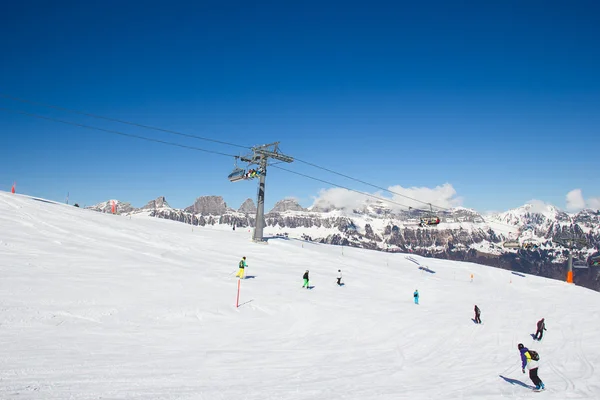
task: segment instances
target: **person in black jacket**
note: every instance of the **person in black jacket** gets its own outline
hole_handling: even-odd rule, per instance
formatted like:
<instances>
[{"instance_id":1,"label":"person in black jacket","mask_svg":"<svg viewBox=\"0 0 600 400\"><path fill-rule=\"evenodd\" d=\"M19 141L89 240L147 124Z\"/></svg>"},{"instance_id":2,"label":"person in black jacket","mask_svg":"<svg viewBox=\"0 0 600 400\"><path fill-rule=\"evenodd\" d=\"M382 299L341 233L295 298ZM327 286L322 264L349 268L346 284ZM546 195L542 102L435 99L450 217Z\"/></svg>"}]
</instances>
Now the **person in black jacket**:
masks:
<instances>
[{"instance_id":1,"label":"person in black jacket","mask_svg":"<svg viewBox=\"0 0 600 400\"><path fill-rule=\"evenodd\" d=\"M302 288L307 287L305 288L309 289L309 270L306 270L303 276L304 283L302 287Z\"/></svg>"},{"instance_id":2,"label":"person in black jacket","mask_svg":"<svg viewBox=\"0 0 600 400\"><path fill-rule=\"evenodd\" d=\"M541 319L541 320L537 322L537 329L536 333L534 337L535 340L541 340L543 336L543 331L546 331L544 318ZM539 334L539 339L538 337Z\"/></svg>"},{"instance_id":3,"label":"person in black jacket","mask_svg":"<svg viewBox=\"0 0 600 400\"><path fill-rule=\"evenodd\" d=\"M474 306L475 318L475 323L480 324L481 324L480 314L481 312L478 306L476 305Z\"/></svg>"}]
</instances>

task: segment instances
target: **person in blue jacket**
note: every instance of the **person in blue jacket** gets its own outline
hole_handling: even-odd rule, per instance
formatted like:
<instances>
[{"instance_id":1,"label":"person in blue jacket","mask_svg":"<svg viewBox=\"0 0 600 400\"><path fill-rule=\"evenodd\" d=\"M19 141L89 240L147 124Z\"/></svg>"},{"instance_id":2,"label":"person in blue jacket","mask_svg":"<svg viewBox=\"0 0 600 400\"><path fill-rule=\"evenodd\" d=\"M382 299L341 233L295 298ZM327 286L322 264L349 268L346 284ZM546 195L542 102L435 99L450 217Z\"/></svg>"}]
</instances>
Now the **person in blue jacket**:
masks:
<instances>
[{"instance_id":1,"label":"person in blue jacket","mask_svg":"<svg viewBox=\"0 0 600 400\"><path fill-rule=\"evenodd\" d=\"M414 303L418 305L419 303L419 294L418 290L415 290L414 294L413 292L414 302Z\"/></svg>"},{"instance_id":2,"label":"person in blue jacket","mask_svg":"<svg viewBox=\"0 0 600 400\"><path fill-rule=\"evenodd\" d=\"M545 385L538 376L538 368L539 366L538 361L532 359L528 349L521 343L519 343L518 346L520 353L522 364L522 372L525 373L526 367L529 371L529 376L535 386L535 390L541 390L545 389Z\"/></svg>"}]
</instances>

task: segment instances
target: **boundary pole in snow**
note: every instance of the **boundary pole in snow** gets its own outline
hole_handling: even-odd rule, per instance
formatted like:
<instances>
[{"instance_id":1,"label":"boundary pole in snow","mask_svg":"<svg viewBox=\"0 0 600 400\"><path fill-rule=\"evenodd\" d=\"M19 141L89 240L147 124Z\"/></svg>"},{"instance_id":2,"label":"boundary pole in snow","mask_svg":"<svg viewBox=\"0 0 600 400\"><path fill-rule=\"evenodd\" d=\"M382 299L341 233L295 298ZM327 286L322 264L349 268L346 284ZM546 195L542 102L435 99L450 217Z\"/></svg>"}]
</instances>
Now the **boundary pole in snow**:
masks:
<instances>
[{"instance_id":1,"label":"boundary pole in snow","mask_svg":"<svg viewBox=\"0 0 600 400\"><path fill-rule=\"evenodd\" d=\"M240 293L241 279L238 279L237 292L236 304L236 308L239 308L239 299Z\"/></svg>"}]
</instances>

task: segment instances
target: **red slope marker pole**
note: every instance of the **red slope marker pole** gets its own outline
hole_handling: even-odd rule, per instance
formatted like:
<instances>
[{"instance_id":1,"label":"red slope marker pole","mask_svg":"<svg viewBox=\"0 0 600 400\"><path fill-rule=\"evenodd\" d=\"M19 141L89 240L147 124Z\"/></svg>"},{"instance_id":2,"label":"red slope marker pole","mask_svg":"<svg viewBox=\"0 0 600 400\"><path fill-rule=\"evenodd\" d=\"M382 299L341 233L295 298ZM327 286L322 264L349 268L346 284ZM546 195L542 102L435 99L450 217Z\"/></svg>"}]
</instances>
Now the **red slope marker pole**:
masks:
<instances>
[{"instance_id":1,"label":"red slope marker pole","mask_svg":"<svg viewBox=\"0 0 600 400\"><path fill-rule=\"evenodd\" d=\"M239 303L240 291L241 279L238 279L237 293L236 304L236 308L239 308Z\"/></svg>"}]
</instances>

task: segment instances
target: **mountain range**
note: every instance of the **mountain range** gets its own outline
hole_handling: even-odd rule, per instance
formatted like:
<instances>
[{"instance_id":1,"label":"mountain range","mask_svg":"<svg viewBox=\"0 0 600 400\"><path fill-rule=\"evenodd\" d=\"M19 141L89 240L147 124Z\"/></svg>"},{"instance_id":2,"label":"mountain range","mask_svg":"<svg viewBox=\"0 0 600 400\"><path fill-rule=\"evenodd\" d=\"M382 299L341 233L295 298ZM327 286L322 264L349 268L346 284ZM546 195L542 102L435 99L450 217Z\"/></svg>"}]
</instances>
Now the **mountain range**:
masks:
<instances>
[{"instance_id":1,"label":"mountain range","mask_svg":"<svg viewBox=\"0 0 600 400\"><path fill-rule=\"evenodd\" d=\"M423 227L419 223L424 214L421 210L395 211L379 201L367 201L363 206L353 209L339 208L332 204L317 202L312 207L304 208L295 199L285 199L277 202L271 210L265 213L265 236L307 240L321 243L393 252L408 252L430 257L475 262L511 270L564 280L569 250L557 239L567 237L576 237L583 241L580 247L573 249L576 266L587 267L575 269L574 283L600 291L600 268L592 265L591 259L597 256L600 243L600 211L587 209L576 213L567 213L551 205L543 204L527 204L505 212L483 215L471 209L458 207L434 214L441 220L440 225ZM250 229L255 226L256 206L252 199L247 199L236 209L229 207L222 196L201 196L191 205L183 209L172 208L164 197L158 197L139 209L119 200L111 200L86 208L101 212L111 212L114 201L118 213L124 215L144 215L200 226L228 226L232 229ZM503 243L517 241L520 248L506 248Z\"/></svg>"}]
</instances>

